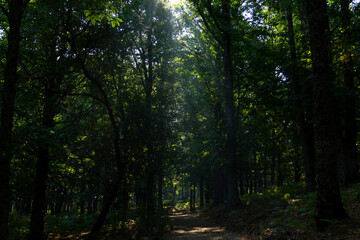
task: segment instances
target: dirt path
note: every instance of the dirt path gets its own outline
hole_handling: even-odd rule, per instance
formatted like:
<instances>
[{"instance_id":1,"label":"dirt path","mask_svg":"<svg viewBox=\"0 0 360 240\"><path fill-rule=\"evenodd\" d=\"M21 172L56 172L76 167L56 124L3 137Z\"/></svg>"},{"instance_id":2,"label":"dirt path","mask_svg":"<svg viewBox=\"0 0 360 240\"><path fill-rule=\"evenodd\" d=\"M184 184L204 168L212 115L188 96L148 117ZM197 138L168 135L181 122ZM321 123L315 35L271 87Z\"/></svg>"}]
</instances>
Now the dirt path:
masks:
<instances>
[{"instance_id":1,"label":"dirt path","mask_svg":"<svg viewBox=\"0 0 360 240\"><path fill-rule=\"evenodd\" d=\"M174 221L172 222L174 229L164 238L170 240L183 240L187 239L192 240L192 239L197 240L219 240L221 239L234 240L236 239L243 240L247 239L240 237L233 233L227 231L223 228L215 224L211 219L200 216L196 213L187 213L181 212L179 213L174 213L170 218Z\"/></svg>"}]
</instances>

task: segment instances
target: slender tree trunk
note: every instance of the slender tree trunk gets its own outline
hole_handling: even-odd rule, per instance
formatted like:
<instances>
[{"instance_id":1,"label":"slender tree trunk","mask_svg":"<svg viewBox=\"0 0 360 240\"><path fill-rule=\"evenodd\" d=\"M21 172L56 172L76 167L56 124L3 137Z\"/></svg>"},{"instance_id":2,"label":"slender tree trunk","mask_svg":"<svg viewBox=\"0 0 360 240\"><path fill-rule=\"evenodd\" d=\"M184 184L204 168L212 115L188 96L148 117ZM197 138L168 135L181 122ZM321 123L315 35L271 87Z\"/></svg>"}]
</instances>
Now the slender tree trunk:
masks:
<instances>
[{"instance_id":1,"label":"slender tree trunk","mask_svg":"<svg viewBox=\"0 0 360 240\"><path fill-rule=\"evenodd\" d=\"M271 156L271 164L270 179L270 185L274 185L275 183L275 167L276 163L275 159L277 159L273 156Z\"/></svg>"},{"instance_id":2,"label":"slender tree trunk","mask_svg":"<svg viewBox=\"0 0 360 240\"><path fill-rule=\"evenodd\" d=\"M94 188L92 184L91 185L91 181L92 177L90 177L90 182L88 186L87 203L87 214L89 215L93 213L93 209L92 207L94 195Z\"/></svg>"},{"instance_id":3,"label":"slender tree trunk","mask_svg":"<svg viewBox=\"0 0 360 240\"><path fill-rule=\"evenodd\" d=\"M158 176L158 206L159 208L163 208L163 167L161 162L161 165Z\"/></svg>"},{"instance_id":4,"label":"slender tree trunk","mask_svg":"<svg viewBox=\"0 0 360 240\"><path fill-rule=\"evenodd\" d=\"M196 207L196 186L197 185L193 184L193 207L194 211Z\"/></svg>"},{"instance_id":5,"label":"slender tree trunk","mask_svg":"<svg viewBox=\"0 0 360 240\"><path fill-rule=\"evenodd\" d=\"M193 204L193 195L192 184L189 185L189 189L190 199L189 198L190 211L193 212L194 211Z\"/></svg>"},{"instance_id":6,"label":"slender tree trunk","mask_svg":"<svg viewBox=\"0 0 360 240\"><path fill-rule=\"evenodd\" d=\"M345 131L343 143L344 149L345 161L346 183L350 183L355 181L359 179L359 171L357 151L356 142L357 133L356 112L356 100L354 78L354 65L352 55L352 50L350 41L351 37L351 31L350 27L351 21L351 17L349 9L350 0L341 0L341 6L342 26L344 30L343 38L344 44L344 55L343 66L344 86L346 90L345 103L344 105L345 109L345 121L344 125L345 127L344 131Z\"/></svg>"},{"instance_id":7,"label":"slender tree trunk","mask_svg":"<svg viewBox=\"0 0 360 240\"><path fill-rule=\"evenodd\" d=\"M111 187L110 191L107 194L103 202L101 210L96 222L95 223L92 228L89 238L92 239L96 239L96 236L100 231L105 221L107 213L109 212L111 205L114 201L119 188L122 182L122 176L118 174L117 174L116 178L114 182ZM93 210L96 211L97 209L97 203L95 200L94 203Z\"/></svg>"},{"instance_id":8,"label":"slender tree trunk","mask_svg":"<svg viewBox=\"0 0 360 240\"><path fill-rule=\"evenodd\" d=\"M126 165L122 158L120 148L120 133L118 125L109 98L102 85L101 81L95 77L87 67L78 49L77 50L76 42L74 37L69 39L69 43L76 56L76 58L84 74L99 91L102 98L102 102L107 111L109 119L111 123L113 134L113 141L115 156L116 168L117 166L116 176L114 180L109 193L108 193L103 201L101 211L92 229L89 237L93 238L100 232L101 228L105 221L106 217L111 205L116 198L117 192L120 187L126 174ZM94 212L97 211L97 201L94 201L94 205L93 208Z\"/></svg>"},{"instance_id":9,"label":"slender tree trunk","mask_svg":"<svg viewBox=\"0 0 360 240\"><path fill-rule=\"evenodd\" d=\"M54 215L56 215L62 212L62 206L63 208L66 192L67 191L66 187L61 187L54 193L56 194L55 203L54 211Z\"/></svg>"},{"instance_id":10,"label":"slender tree trunk","mask_svg":"<svg viewBox=\"0 0 360 240\"><path fill-rule=\"evenodd\" d=\"M328 225L327 219L341 219L347 216L342 203L337 176L337 158L339 146L338 140L340 136L339 127L339 121L336 110L336 106L331 79L330 61L328 47L328 33L327 0L306 0L306 9L309 27L309 34L313 73L313 92L314 104L315 130L317 169L317 177L318 191L317 204L315 212L315 220L318 228L322 229Z\"/></svg>"},{"instance_id":11,"label":"slender tree trunk","mask_svg":"<svg viewBox=\"0 0 360 240\"><path fill-rule=\"evenodd\" d=\"M200 208L204 207L204 182L203 177L200 178L199 189L200 204Z\"/></svg>"},{"instance_id":12,"label":"slender tree trunk","mask_svg":"<svg viewBox=\"0 0 360 240\"><path fill-rule=\"evenodd\" d=\"M206 182L205 187L205 205L208 206L209 206L210 202L210 198L211 188L210 184L207 180Z\"/></svg>"},{"instance_id":13,"label":"slender tree trunk","mask_svg":"<svg viewBox=\"0 0 360 240\"><path fill-rule=\"evenodd\" d=\"M122 221L126 222L127 221L128 209L129 199L129 195L128 188L124 182L121 191L121 201L122 217Z\"/></svg>"},{"instance_id":14,"label":"slender tree trunk","mask_svg":"<svg viewBox=\"0 0 360 240\"><path fill-rule=\"evenodd\" d=\"M305 118L303 101L301 95L301 87L299 73L298 63L296 51L295 36L294 32L293 23L292 10L290 5L287 10L287 17L289 37L289 41L291 61L292 66L291 71L292 84L293 90L293 94L295 98L295 104L297 120L298 126L299 126L301 139L303 156L304 160L304 165L306 184L306 191L314 191L316 186L315 179L315 156L313 134L312 135L313 129L312 131L313 126L306 122Z\"/></svg>"},{"instance_id":15,"label":"slender tree trunk","mask_svg":"<svg viewBox=\"0 0 360 240\"><path fill-rule=\"evenodd\" d=\"M277 158L277 174L278 172L277 177L277 186L281 186L283 184L284 178L282 167L282 160L281 155L280 157L278 153Z\"/></svg>"},{"instance_id":16,"label":"slender tree trunk","mask_svg":"<svg viewBox=\"0 0 360 240\"><path fill-rule=\"evenodd\" d=\"M23 2L22 0L9 0L9 11L6 12L9 24L8 41L8 46L6 54L6 62L4 70L4 83L2 89L1 116L0 123L0 170L1 168L0 181L0 239L8 239L8 219L10 208L10 200L11 196L9 183L10 175L10 164L12 156L11 146L12 144L12 136L15 99L18 76L17 70L19 54L20 34L22 15L28 1Z\"/></svg>"}]
</instances>

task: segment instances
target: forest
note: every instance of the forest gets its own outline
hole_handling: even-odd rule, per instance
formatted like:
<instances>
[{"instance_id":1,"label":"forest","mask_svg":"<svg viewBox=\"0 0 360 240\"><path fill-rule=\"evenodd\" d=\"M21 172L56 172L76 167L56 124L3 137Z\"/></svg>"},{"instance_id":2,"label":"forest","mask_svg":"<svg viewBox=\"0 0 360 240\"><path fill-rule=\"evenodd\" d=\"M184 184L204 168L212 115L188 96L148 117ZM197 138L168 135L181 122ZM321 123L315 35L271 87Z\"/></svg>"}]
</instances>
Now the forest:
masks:
<instances>
[{"instance_id":1,"label":"forest","mask_svg":"<svg viewBox=\"0 0 360 240\"><path fill-rule=\"evenodd\" d=\"M0 240L107 239L360 239L360 190L358 120L360 116L359 88L360 84L360 6L357 0L42 0L0 0ZM194 229L207 229L198 234Z\"/></svg>"}]
</instances>

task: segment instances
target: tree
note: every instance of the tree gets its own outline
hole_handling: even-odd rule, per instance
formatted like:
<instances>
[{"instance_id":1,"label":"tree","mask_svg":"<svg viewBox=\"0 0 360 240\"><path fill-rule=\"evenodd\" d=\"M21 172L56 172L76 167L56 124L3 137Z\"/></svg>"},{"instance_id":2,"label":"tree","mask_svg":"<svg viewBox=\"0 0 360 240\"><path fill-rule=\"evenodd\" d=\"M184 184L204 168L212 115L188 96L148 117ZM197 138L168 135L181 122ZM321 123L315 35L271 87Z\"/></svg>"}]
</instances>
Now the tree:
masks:
<instances>
[{"instance_id":1,"label":"tree","mask_svg":"<svg viewBox=\"0 0 360 240\"><path fill-rule=\"evenodd\" d=\"M299 127L303 153L305 174L306 176L306 185L307 191L314 191L316 186L315 177L315 154L314 150L313 129L312 123L306 120L305 114L304 103L300 81L299 71L298 60L296 49L295 36L293 22L293 13L291 3L288 3L286 10L289 40L288 39L290 50L291 64L290 75L292 82L293 92L295 100L295 104L297 121Z\"/></svg>"},{"instance_id":2,"label":"tree","mask_svg":"<svg viewBox=\"0 0 360 240\"><path fill-rule=\"evenodd\" d=\"M10 163L12 156L12 132L13 128L14 106L17 82L19 77L18 72L18 66L19 52L21 37L20 33L22 17L29 1L30 0L12 0L8 2L8 10L1 4L1 10L8 20L9 27L8 38L7 36L8 43L5 70L4 68L4 85L2 89L1 117L0 124L0 167L1 171L0 184L1 191L0 192L0 239L7 239L8 233L8 219L10 208L10 189L9 185L10 173Z\"/></svg>"},{"instance_id":3,"label":"tree","mask_svg":"<svg viewBox=\"0 0 360 240\"><path fill-rule=\"evenodd\" d=\"M315 213L315 220L318 228L321 229L328 225L327 219L342 219L347 216L342 204L337 175L337 159L339 147L339 120L336 112L337 108L333 92L332 82L333 76L330 69L330 54L328 49L329 33L329 29L327 13L327 2L324 0L305 0L307 17L309 26L309 34L311 53L313 76L313 91L314 111L315 131L317 170L317 178L318 190L317 203Z\"/></svg>"},{"instance_id":4,"label":"tree","mask_svg":"<svg viewBox=\"0 0 360 240\"><path fill-rule=\"evenodd\" d=\"M193 1L197 11L201 16L208 31L211 32L217 43L221 47L223 56L223 85L225 108L224 116L226 125L226 134L225 153L226 161L227 183L227 206L232 207L240 204L236 173L235 169L237 164L236 159L236 128L235 119L234 96L234 79L233 72L232 49L232 42L231 33L232 29L231 10L231 2L227 0L223 0L216 10L215 10L213 5L208 0L203 4L199 1Z\"/></svg>"},{"instance_id":5,"label":"tree","mask_svg":"<svg viewBox=\"0 0 360 240\"><path fill-rule=\"evenodd\" d=\"M344 134L344 140L345 168L346 182L350 183L360 178L359 171L356 143L357 127L356 118L356 98L354 92L355 88L354 83L354 63L352 54L351 41L351 15L349 7L351 1L347 0L341 0L341 19L343 35L343 54L342 58L343 64L343 74L345 91L345 100L344 107L345 105Z\"/></svg>"}]
</instances>

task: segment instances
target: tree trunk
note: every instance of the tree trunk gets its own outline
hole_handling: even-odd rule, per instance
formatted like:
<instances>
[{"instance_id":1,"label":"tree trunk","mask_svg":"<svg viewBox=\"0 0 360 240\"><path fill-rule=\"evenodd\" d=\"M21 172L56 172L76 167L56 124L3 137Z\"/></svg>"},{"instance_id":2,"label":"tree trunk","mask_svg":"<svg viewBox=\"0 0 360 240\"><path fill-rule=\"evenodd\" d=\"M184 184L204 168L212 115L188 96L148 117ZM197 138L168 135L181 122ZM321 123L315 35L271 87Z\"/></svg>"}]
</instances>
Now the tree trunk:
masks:
<instances>
[{"instance_id":1,"label":"tree trunk","mask_svg":"<svg viewBox=\"0 0 360 240\"><path fill-rule=\"evenodd\" d=\"M55 193L55 203L54 214L56 215L62 212L62 210L64 203L65 197L67 190L67 188L65 187L60 187Z\"/></svg>"},{"instance_id":2,"label":"tree trunk","mask_svg":"<svg viewBox=\"0 0 360 240\"><path fill-rule=\"evenodd\" d=\"M282 168L282 160L281 156L278 155L277 158L277 174L278 172L277 177L277 186L281 186L283 184L284 178Z\"/></svg>"},{"instance_id":3,"label":"tree trunk","mask_svg":"<svg viewBox=\"0 0 360 240\"><path fill-rule=\"evenodd\" d=\"M128 189L125 183L123 183L123 186L121 190L121 200L122 220L124 222L128 221L127 220L128 211L129 197Z\"/></svg>"},{"instance_id":4,"label":"tree trunk","mask_svg":"<svg viewBox=\"0 0 360 240\"><path fill-rule=\"evenodd\" d=\"M50 150L48 139L40 140L37 156L34 196L33 205L31 216L29 234L29 240L35 240L46 239L44 232L44 219L46 211L46 197L48 181L49 169L51 159ZM50 77L45 80L44 104L42 122L42 126L46 129L44 135L50 137L50 132L55 126L54 118L57 111L57 107L58 97L57 93L63 78L60 73L57 72L56 65L56 57L55 50L56 46L53 44L50 48L50 56L48 60L49 71L48 75Z\"/></svg>"},{"instance_id":5,"label":"tree trunk","mask_svg":"<svg viewBox=\"0 0 360 240\"><path fill-rule=\"evenodd\" d=\"M93 213L93 207L92 207L94 195L94 188L92 184L90 183L89 183L88 187L87 204L87 214L89 215ZM90 182L91 182L92 178L91 176L90 178Z\"/></svg>"},{"instance_id":6,"label":"tree trunk","mask_svg":"<svg viewBox=\"0 0 360 240\"><path fill-rule=\"evenodd\" d=\"M196 186L197 185L193 184L193 207L194 211L196 207Z\"/></svg>"},{"instance_id":7,"label":"tree trunk","mask_svg":"<svg viewBox=\"0 0 360 240\"><path fill-rule=\"evenodd\" d=\"M199 191L200 203L200 208L204 207L204 181L202 176L200 179L199 187Z\"/></svg>"},{"instance_id":8,"label":"tree trunk","mask_svg":"<svg viewBox=\"0 0 360 240\"><path fill-rule=\"evenodd\" d=\"M48 177L50 156L48 148L46 145L41 144L38 151L37 156L38 160L36 166L35 188L34 195L33 205L32 209L30 225L29 238L31 240L37 240L46 239L44 232L44 220L46 205L46 193Z\"/></svg>"},{"instance_id":9,"label":"tree trunk","mask_svg":"<svg viewBox=\"0 0 360 240\"><path fill-rule=\"evenodd\" d=\"M193 197L192 184L189 185L189 189L190 199L189 198L190 211L193 212L194 211L193 204Z\"/></svg>"},{"instance_id":10,"label":"tree trunk","mask_svg":"<svg viewBox=\"0 0 360 240\"><path fill-rule=\"evenodd\" d=\"M293 23L292 10L290 5L287 10L287 17L289 37L289 41L291 61L292 66L290 71L291 75L292 83L293 93L295 100L295 106L296 110L297 121L300 131L301 140L304 163L305 176L306 184L306 190L309 192L315 190L316 183L315 182L315 158L314 145L312 125L306 122L305 117L303 103L299 73L298 63L296 51L295 38Z\"/></svg>"},{"instance_id":11,"label":"tree trunk","mask_svg":"<svg viewBox=\"0 0 360 240\"><path fill-rule=\"evenodd\" d=\"M102 208L97 220L94 225L89 236L93 238L98 234L105 220L111 205L115 199L118 190L120 186L119 185L123 183L123 179L126 175L126 165L122 158L120 150L120 133L118 125L109 98L102 85L101 81L95 77L89 70L86 66L85 62L76 46L74 37L69 39L69 43L76 56L76 58L85 76L90 80L92 84L96 86L99 91L102 98L102 102L107 111L108 116L111 123L113 134L113 141L115 156L116 168L116 176L114 180L110 191L106 198L104 199ZM97 201L94 201L93 206L94 213L97 210Z\"/></svg>"},{"instance_id":12,"label":"tree trunk","mask_svg":"<svg viewBox=\"0 0 360 240\"><path fill-rule=\"evenodd\" d=\"M1 168L0 181L0 239L8 239L8 219L10 208L10 200L11 196L9 183L10 177L10 164L12 156L11 146L12 144L12 136L15 99L18 76L17 70L18 66L19 51L21 22L23 12L26 6L26 1L24 4L22 0L10 0L9 3L8 20L9 24L8 41L8 47L6 53L6 62L4 70L4 83L2 89L1 116L0 123L0 170Z\"/></svg>"},{"instance_id":13,"label":"tree trunk","mask_svg":"<svg viewBox=\"0 0 360 240\"><path fill-rule=\"evenodd\" d=\"M275 162L276 158L273 156L271 156L271 163L270 178L270 185L272 185L272 187L275 183L275 170L276 160Z\"/></svg>"},{"instance_id":14,"label":"tree trunk","mask_svg":"<svg viewBox=\"0 0 360 240\"><path fill-rule=\"evenodd\" d=\"M225 183L223 174L221 168L219 171L218 169L214 177L213 184L213 191L214 189L213 198L213 205L215 206L224 202L224 185Z\"/></svg>"},{"instance_id":15,"label":"tree trunk","mask_svg":"<svg viewBox=\"0 0 360 240\"><path fill-rule=\"evenodd\" d=\"M210 198L211 188L210 184L207 180L206 182L205 187L205 205L208 206L209 206L210 202Z\"/></svg>"},{"instance_id":16,"label":"tree trunk","mask_svg":"<svg viewBox=\"0 0 360 240\"><path fill-rule=\"evenodd\" d=\"M328 219L342 219L347 216L342 204L337 176L337 158L339 146L338 138L340 138L339 129L339 119L338 119L335 99L333 95L332 78L330 70L330 61L328 47L328 32L329 30L327 12L327 0L306 0L306 9L309 27L309 36L311 52L313 75L313 92L314 110L315 130L317 169L317 176L318 192L317 203L315 213L315 220L318 228L322 229L328 225Z\"/></svg>"},{"instance_id":17,"label":"tree trunk","mask_svg":"<svg viewBox=\"0 0 360 240\"><path fill-rule=\"evenodd\" d=\"M226 143L225 150L226 154L227 166L227 207L232 207L240 204L239 193L237 184L236 173L236 132L234 118L234 100L233 85L234 79L233 74L232 55L231 51L232 47L231 34L231 25L230 0L222 0L222 14L226 29L222 32L223 36L224 60L224 83L225 110L226 132Z\"/></svg>"},{"instance_id":18,"label":"tree trunk","mask_svg":"<svg viewBox=\"0 0 360 240\"><path fill-rule=\"evenodd\" d=\"M346 183L351 183L359 179L359 170L357 153L356 140L357 134L356 111L356 96L354 93L356 90L354 82L354 65L352 56L351 37L351 31L350 27L351 21L351 17L349 9L349 5L351 1L347 0L341 0L341 6L342 26L344 30L343 38L344 44L344 54L343 66L344 86L346 90L345 103L344 105L345 109L345 121L344 125L345 127L344 131L345 131L343 143L344 148L345 162Z\"/></svg>"},{"instance_id":19,"label":"tree trunk","mask_svg":"<svg viewBox=\"0 0 360 240\"><path fill-rule=\"evenodd\" d=\"M158 176L158 206L159 208L163 208L163 167L161 162L161 165Z\"/></svg>"},{"instance_id":20,"label":"tree trunk","mask_svg":"<svg viewBox=\"0 0 360 240\"><path fill-rule=\"evenodd\" d=\"M109 212L110 208L116 197L116 195L120 186L122 182L122 176L118 174L117 174L116 178L105 198L102 205L101 211L96 221L91 230L91 232L89 236L90 239L96 239L96 235L98 234L102 227L105 221L107 213ZM93 210L96 211L97 209L97 203L95 200L94 203Z\"/></svg>"},{"instance_id":21,"label":"tree trunk","mask_svg":"<svg viewBox=\"0 0 360 240\"><path fill-rule=\"evenodd\" d=\"M240 195L244 195L245 194L244 179L244 173L243 169L241 169L239 175L239 181Z\"/></svg>"}]
</instances>

